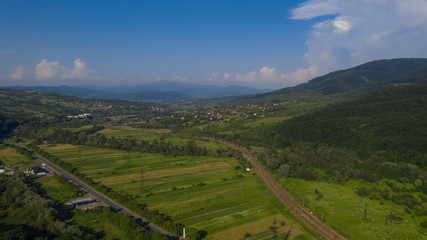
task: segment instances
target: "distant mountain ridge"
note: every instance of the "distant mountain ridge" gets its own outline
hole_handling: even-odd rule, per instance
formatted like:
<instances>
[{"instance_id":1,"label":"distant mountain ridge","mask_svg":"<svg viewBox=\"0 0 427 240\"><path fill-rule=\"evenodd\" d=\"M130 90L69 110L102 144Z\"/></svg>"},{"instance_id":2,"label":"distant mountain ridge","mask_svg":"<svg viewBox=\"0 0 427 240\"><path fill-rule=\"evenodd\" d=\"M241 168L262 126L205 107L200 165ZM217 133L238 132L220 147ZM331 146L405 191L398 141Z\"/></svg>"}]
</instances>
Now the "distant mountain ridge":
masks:
<instances>
[{"instance_id":1,"label":"distant mountain ridge","mask_svg":"<svg viewBox=\"0 0 427 240\"><path fill-rule=\"evenodd\" d=\"M84 98L94 98L117 99L126 100L149 101L163 101L186 100L197 98L214 98L230 96L237 96L264 93L273 90L269 89L264 89L262 90L248 87L238 86L226 86L224 87L212 85L187 83L177 81L163 80L157 82L137 85L135 86L106 86L102 87L94 86L75 87L69 86L19 86L3 87L6 88L21 90L30 89L32 90L47 91Z\"/></svg>"}]
</instances>

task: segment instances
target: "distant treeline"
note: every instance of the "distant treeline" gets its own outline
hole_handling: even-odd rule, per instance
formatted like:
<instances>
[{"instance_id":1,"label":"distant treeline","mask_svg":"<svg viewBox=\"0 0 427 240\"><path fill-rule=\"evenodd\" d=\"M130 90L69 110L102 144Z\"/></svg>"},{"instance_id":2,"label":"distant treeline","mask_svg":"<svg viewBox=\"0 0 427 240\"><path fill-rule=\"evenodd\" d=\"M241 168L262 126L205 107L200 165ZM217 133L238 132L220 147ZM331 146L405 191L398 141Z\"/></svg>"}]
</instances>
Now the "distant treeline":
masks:
<instances>
[{"instance_id":1,"label":"distant treeline","mask_svg":"<svg viewBox=\"0 0 427 240\"><path fill-rule=\"evenodd\" d=\"M186 144L182 145L173 145L172 143L161 140L153 139L151 143L144 140L138 141L132 138L121 139L113 136L111 137L107 137L103 134L97 133L96 132L104 128L101 126L94 125L91 129L75 132L69 130L57 129L43 139L35 140L39 143L46 141L49 143L57 143L79 145L83 145L104 148L131 151L136 151L150 153L157 153L170 156L180 156L184 155L195 156L217 156L228 157L241 155L240 152L230 147L207 150L205 146L198 146L194 140L188 140Z\"/></svg>"}]
</instances>

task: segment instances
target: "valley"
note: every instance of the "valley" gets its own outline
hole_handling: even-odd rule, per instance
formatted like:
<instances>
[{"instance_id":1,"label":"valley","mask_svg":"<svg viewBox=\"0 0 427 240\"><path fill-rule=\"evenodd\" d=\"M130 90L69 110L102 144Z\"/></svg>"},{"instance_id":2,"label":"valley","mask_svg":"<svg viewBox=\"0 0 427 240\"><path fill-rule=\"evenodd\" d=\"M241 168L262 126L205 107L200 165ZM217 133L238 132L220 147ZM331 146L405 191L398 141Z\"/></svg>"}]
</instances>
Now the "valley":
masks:
<instances>
[{"instance_id":1,"label":"valley","mask_svg":"<svg viewBox=\"0 0 427 240\"><path fill-rule=\"evenodd\" d=\"M183 236L182 228L186 227L189 239L276 239L330 239L406 239L421 239L427 236L426 154L425 150L427 129L426 75L427 63L424 59L397 59L385 61L377 61L317 78L305 84L264 94L241 97L193 100L178 102L149 103L78 98L52 93L29 90L0 90L1 134L11 142L32 142L28 147L100 192L176 236ZM115 238L161 239L160 234L155 237L136 225L128 234L120 232L120 222L115 222L116 215L101 207L86 214L94 220L85 220L82 212L61 210L64 203L86 195L73 185L68 185L55 176L46 176L29 181L41 195L56 202L58 217L80 226L85 225L79 236L89 236L95 239ZM41 165L24 151L3 145L0 151L0 164L18 172L35 165ZM3 206L6 219L15 219L14 212ZM17 218L16 226L30 224L22 216ZM110 230L103 232L101 223L112 226ZM111 216L111 221L98 218L103 214ZM123 217L123 222L135 221ZM371 79L362 83L361 79Z\"/></svg>"}]
</instances>

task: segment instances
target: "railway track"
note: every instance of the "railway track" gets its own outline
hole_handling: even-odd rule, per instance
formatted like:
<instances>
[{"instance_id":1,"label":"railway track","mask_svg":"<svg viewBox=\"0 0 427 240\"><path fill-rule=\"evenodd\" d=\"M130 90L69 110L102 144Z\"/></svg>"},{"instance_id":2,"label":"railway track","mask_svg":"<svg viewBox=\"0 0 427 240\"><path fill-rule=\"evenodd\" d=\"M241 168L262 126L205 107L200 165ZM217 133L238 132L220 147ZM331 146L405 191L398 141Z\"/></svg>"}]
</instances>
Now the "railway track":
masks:
<instances>
[{"instance_id":1,"label":"railway track","mask_svg":"<svg viewBox=\"0 0 427 240\"><path fill-rule=\"evenodd\" d=\"M331 228L322 222L314 216L291 197L274 179L255 159L250 153L247 149L235 143L229 141L208 137L200 137L196 136L188 135L177 134L177 136L200 139L209 140L220 142L230 145L240 150L245 158L248 159L253 166L264 181L268 187L278 198L283 205L290 209L291 213L306 224L307 227L320 234L322 238L330 240L343 240L347 239L340 235Z\"/></svg>"}]
</instances>

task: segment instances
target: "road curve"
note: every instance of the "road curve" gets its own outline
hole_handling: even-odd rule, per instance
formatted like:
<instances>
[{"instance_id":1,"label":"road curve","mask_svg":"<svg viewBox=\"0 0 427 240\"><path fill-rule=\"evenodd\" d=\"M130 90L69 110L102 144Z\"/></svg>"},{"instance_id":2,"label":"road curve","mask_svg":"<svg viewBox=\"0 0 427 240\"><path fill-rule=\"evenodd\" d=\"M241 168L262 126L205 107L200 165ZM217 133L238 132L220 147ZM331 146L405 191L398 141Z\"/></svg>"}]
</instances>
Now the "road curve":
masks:
<instances>
[{"instance_id":1,"label":"road curve","mask_svg":"<svg viewBox=\"0 0 427 240\"><path fill-rule=\"evenodd\" d=\"M304 208L291 197L258 162L255 159L246 148L232 142L215 138L207 137L200 137L196 136L188 135L177 134L177 136L209 140L225 143L229 145L233 146L241 151L244 157L249 160L258 173L264 181L270 190L278 197L282 204L289 208L292 214L301 220L305 223L307 227L320 234L324 238L330 240L345 240L345 238L337 233L331 228L323 223Z\"/></svg>"},{"instance_id":2,"label":"road curve","mask_svg":"<svg viewBox=\"0 0 427 240\"><path fill-rule=\"evenodd\" d=\"M26 147L25 144L15 144L5 141L5 143L27 149L32 152L32 156L37 159L39 159L42 163L46 164L47 167L55 172L59 175L64 177L82 189L95 197L98 201L102 202L111 207L115 208L117 211L132 217L136 219L138 224L139 224L149 231L158 232L172 240L177 240L178 238L156 225L142 218L142 217L121 205L88 185L72 175L51 162L47 160L31 150Z\"/></svg>"}]
</instances>

